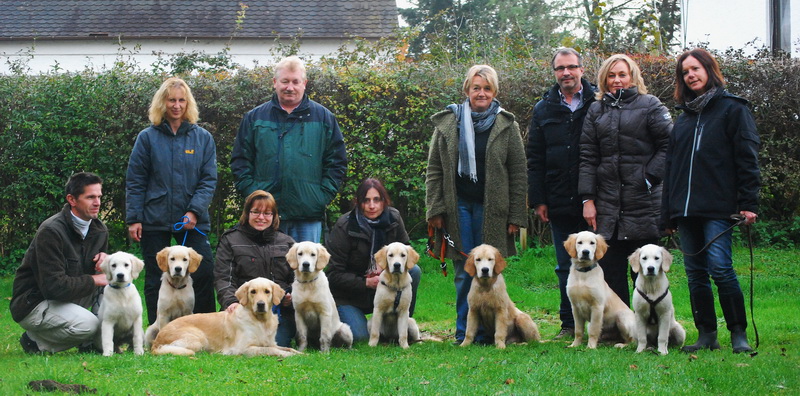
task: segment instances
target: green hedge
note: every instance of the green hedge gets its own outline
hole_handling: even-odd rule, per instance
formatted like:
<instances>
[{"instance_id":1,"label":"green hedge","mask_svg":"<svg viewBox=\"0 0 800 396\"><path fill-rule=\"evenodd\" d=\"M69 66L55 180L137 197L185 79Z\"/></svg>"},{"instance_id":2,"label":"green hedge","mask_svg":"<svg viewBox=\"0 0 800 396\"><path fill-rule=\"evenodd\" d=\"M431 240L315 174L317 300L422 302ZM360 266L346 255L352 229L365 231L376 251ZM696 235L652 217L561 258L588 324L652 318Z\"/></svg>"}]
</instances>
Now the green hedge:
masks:
<instances>
[{"instance_id":1,"label":"green hedge","mask_svg":"<svg viewBox=\"0 0 800 396\"><path fill-rule=\"evenodd\" d=\"M63 202L63 185L71 172L93 171L105 178L103 218L110 227L112 249L131 249L124 226L124 182L128 158L137 133L148 125L146 114L152 96L166 75L131 70L121 63L117 68L99 73L85 73L0 76L0 267L0 271L13 270L40 222L59 209ZM424 233L424 178L428 144L432 130L429 117L450 103L463 101L459 88L469 63L455 64L410 61L393 55L378 57L365 52L341 52L338 57L321 60L309 68L308 94L336 113L347 144L349 166L343 189L329 210L328 222L332 223L342 211L348 210L357 181L370 175L384 179L414 238ZM748 58L736 53L719 54L730 91L750 99L762 139L762 166L764 182L761 219L773 221L778 231L760 230L760 241L770 242L779 232L777 244L791 245L800 241L797 218L800 214L800 139L797 132L800 103L800 63L792 59ZM234 71L202 72L186 76L200 107L201 124L215 136L218 152L219 182L211 209L213 232L217 234L236 221L241 200L235 191L229 165L230 153L242 114L272 96L271 68L255 68ZM526 131L533 105L553 82L548 53L536 59L503 59L493 62L501 77L499 99L506 109L517 115L521 127ZM674 58L636 55L651 93L660 97L669 108L675 107L671 97ZM587 76L592 77L603 57L586 56Z\"/></svg>"}]
</instances>

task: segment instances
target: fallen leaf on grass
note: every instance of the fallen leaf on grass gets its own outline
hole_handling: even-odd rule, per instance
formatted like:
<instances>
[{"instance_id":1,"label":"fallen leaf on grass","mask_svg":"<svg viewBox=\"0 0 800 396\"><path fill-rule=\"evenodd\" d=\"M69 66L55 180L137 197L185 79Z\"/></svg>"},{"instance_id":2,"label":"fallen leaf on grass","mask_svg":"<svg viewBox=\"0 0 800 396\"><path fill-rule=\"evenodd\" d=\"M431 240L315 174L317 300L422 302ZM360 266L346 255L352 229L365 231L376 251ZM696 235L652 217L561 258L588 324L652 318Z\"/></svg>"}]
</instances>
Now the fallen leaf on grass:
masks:
<instances>
[{"instance_id":1,"label":"fallen leaf on grass","mask_svg":"<svg viewBox=\"0 0 800 396\"><path fill-rule=\"evenodd\" d=\"M690 354L689 356L690 360L697 360L698 358L698 356L693 354Z\"/></svg>"},{"instance_id":2,"label":"fallen leaf on grass","mask_svg":"<svg viewBox=\"0 0 800 396\"><path fill-rule=\"evenodd\" d=\"M738 367L749 367L750 365L746 363L739 363L735 365Z\"/></svg>"},{"instance_id":3,"label":"fallen leaf on grass","mask_svg":"<svg viewBox=\"0 0 800 396\"><path fill-rule=\"evenodd\" d=\"M508 378L510 379L507 379L503 382L507 385L510 385L515 383L514 379Z\"/></svg>"},{"instance_id":4,"label":"fallen leaf on grass","mask_svg":"<svg viewBox=\"0 0 800 396\"><path fill-rule=\"evenodd\" d=\"M423 381L419 383L422 385L428 385L431 383L428 381Z\"/></svg>"},{"instance_id":5,"label":"fallen leaf on grass","mask_svg":"<svg viewBox=\"0 0 800 396\"><path fill-rule=\"evenodd\" d=\"M632 364L628 367L633 370L639 369L638 368L638 366L634 364Z\"/></svg>"}]
</instances>

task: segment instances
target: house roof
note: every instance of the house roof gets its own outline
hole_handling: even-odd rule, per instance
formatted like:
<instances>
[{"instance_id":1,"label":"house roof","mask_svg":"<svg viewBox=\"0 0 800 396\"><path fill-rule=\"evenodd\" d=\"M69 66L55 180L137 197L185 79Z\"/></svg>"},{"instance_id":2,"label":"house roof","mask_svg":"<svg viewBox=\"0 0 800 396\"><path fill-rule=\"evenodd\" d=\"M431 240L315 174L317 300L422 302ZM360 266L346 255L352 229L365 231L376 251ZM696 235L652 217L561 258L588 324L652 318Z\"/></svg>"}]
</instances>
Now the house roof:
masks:
<instances>
[{"instance_id":1,"label":"house roof","mask_svg":"<svg viewBox=\"0 0 800 396\"><path fill-rule=\"evenodd\" d=\"M39 38L92 38L107 36L113 37L162 38L174 37L227 38L233 36L237 25L238 12L242 11L241 2L247 6L240 28L235 37L254 38L301 35L307 38L324 38L354 36L373 38L389 36L398 25L396 0L260 0L75 0L25 0L20 1L0 1L0 39Z\"/></svg>"}]
</instances>

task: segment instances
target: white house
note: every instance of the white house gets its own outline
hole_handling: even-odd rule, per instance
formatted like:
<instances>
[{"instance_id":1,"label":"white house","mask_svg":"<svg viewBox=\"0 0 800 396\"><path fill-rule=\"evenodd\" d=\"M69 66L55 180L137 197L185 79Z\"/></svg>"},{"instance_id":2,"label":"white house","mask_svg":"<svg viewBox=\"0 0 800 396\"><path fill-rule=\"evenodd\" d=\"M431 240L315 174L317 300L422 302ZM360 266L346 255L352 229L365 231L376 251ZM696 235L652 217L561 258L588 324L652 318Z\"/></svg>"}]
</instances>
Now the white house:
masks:
<instances>
[{"instance_id":1,"label":"white house","mask_svg":"<svg viewBox=\"0 0 800 396\"><path fill-rule=\"evenodd\" d=\"M399 23L395 0L181 0L23 0L19 1L0 1L0 73L8 74L13 66L21 66L30 73L42 73L56 68L69 71L110 68L120 57L145 69L158 60L179 53L202 52L213 55L227 47L233 61L245 67L273 63L270 50L279 41L286 45L295 37L299 37L300 52L313 58L332 53L352 37L375 39L391 35Z\"/></svg>"}]
</instances>

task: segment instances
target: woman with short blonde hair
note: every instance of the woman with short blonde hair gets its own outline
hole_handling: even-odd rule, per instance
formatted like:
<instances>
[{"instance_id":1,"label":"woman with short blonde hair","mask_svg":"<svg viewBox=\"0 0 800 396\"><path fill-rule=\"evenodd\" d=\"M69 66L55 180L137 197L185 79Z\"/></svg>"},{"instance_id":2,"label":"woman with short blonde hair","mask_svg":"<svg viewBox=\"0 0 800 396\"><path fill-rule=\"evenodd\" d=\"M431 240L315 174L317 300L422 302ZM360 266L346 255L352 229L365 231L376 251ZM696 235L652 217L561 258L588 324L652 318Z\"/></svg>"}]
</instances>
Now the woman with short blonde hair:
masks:
<instances>
[{"instance_id":1,"label":"woman with short blonde hair","mask_svg":"<svg viewBox=\"0 0 800 396\"><path fill-rule=\"evenodd\" d=\"M626 55L622 54L617 54L610 57L604 61L598 73L598 91L595 95L596 100L601 100L604 94L615 91L609 87L607 78L612 68L619 62L624 62L628 67L630 75L630 86L637 88L639 94L648 94L647 89L643 79L641 71L636 62Z\"/></svg>"},{"instance_id":2,"label":"woman with short blonde hair","mask_svg":"<svg viewBox=\"0 0 800 396\"><path fill-rule=\"evenodd\" d=\"M160 125L165 118L168 110L167 105L169 101L170 95L175 90L182 90L185 97L186 105L185 111L180 118L192 124L196 124L199 118L199 113L197 105L190 88L184 80L173 76L165 81L154 95L149 110L149 119L153 125Z\"/></svg>"}]
</instances>

